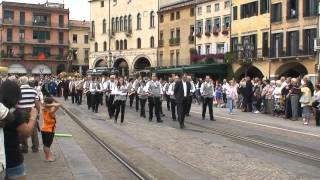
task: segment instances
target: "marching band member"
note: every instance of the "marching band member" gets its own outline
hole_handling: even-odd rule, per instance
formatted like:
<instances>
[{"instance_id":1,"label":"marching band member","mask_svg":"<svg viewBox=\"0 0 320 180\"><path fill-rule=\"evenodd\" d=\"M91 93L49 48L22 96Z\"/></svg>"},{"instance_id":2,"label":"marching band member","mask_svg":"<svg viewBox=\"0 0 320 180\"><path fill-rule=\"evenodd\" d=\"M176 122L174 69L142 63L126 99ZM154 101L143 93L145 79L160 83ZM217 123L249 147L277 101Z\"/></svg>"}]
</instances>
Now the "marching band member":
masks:
<instances>
[{"instance_id":1,"label":"marching band member","mask_svg":"<svg viewBox=\"0 0 320 180\"><path fill-rule=\"evenodd\" d=\"M76 83L75 81L76 95L76 102L79 106L80 105L82 104L82 100L83 88L84 80L79 77L78 76Z\"/></svg>"},{"instance_id":2,"label":"marching band member","mask_svg":"<svg viewBox=\"0 0 320 180\"><path fill-rule=\"evenodd\" d=\"M132 107L134 99L135 92L133 88L133 79L130 79L128 83L126 83L128 88L129 103L130 107Z\"/></svg>"},{"instance_id":3,"label":"marching band member","mask_svg":"<svg viewBox=\"0 0 320 180\"><path fill-rule=\"evenodd\" d=\"M121 123L125 122L124 121L124 118L126 102L128 90L128 86L126 86L126 83L125 83L123 78L120 78L116 85L113 88L112 92L115 96L114 100L115 102L115 118L114 122L117 123L118 116L121 110Z\"/></svg>"},{"instance_id":4,"label":"marching band member","mask_svg":"<svg viewBox=\"0 0 320 180\"><path fill-rule=\"evenodd\" d=\"M138 97L139 95L140 105L140 117L146 118L145 109L145 107L146 101L148 97L147 98L147 93L144 89L146 85L145 81L143 79L141 82L140 80L140 85L137 91Z\"/></svg>"},{"instance_id":5,"label":"marching band member","mask_svg":"<svg viewBox=\"0 0 320 180\"><path fill-rule=\"evenodd\" d=\"M86 95L87 101L87 105L89 111L91 107L91 101L92 101L91 97L90 88L90 84L92 83L92 79L91 76L89 76L86 78L85 79L83 86L84 94Z\"/></svg>"},{"instance_id":6,"label":"marching band member","mask_svg":"<svg viewBox=\"0 0 320 180\"><path fill-rule=\"evenodd\" d=\"M163 87L164 96L167 102L167 108L169 112L170 110L170 102L171 98L170 100L170 96L171 95L167 94L169 87L172 82L173 81L171 77L170 76L167 83L166 81Z\"/></svg>"},{"instance_id":7,"label":"marching band member","mask_svg":"<svg viewBox=\"0 0 320 180\"><path fill-rule=\"evenodd\" d=\"M112 92L112 91L114 88L116 84L115 75L111 75L110 78L109 82L108 80L108 85L106 89L105 90L108 95L108 110L109 118L112 119L114 115L114 100L115 96Z\"/></svg>"},{"instance_id":8,"label":"marching band member","mask_svg":"<svg viewBox=\"0 0 320 180\"><path fill-rule=\"evenodd\" d=\"M173 78L169 78L169 85L166 93L169 97L169 100L171 108L170 110L171 110L172 117L173 121L176 121L176 105L175 98L174 94L175 82L179 80L179 77L177 76L175 76L173 80Z\"/></svg>"},{"instance_id":9,"label":"marching band member","mask_svg":"<svg viewBox=\"0 0 320 180\"><path fill-rule=\"evenodd\" d=\"M213 116L213 104L214 88L213 84L209 76L206 76L204 84L203 82L200 89L200 92L203 98L202 115L202 119L205 120L205 116L207 107L208 105L210 117L211 122L215 120Z\"/></svg>"},{"instance_id":10,"label":"marching band member","mask_svg":"<svg viewBox=\"0 0 320 180\"><path fill-rule=\"evenodd\" d=\"M184 121L186 113L186 111L188 107L187 101L190 93L191 85L189 81L187 81L187 77L186 74L184 74L181 80L177 80L175 83L174 92L177 108L178 119L180 126L181 129L185 128L184 127Z\"/></svg>"},{"instance_id":11,"label":"marching band member","mask_svg":"<svg viewBox=\"0 0 320 180\"><path fill-rule=\"evenodd\" d=\"M135 95L136 107L136 112L140 111L139 110L139 101L140 103L139 98L139 96L137 92L139 87L140 87L140 82L142 81L142 77L140 76L139 75L138 79L136 79L133 83L133 91L135 92L134 97Z\"/></svg>"},{"instance_id":12,"label":"marching band member","mask_svg":"<svg viewBox=\"0 0 320 180\"><path fill-rule=\"evenodd\" d=\"M195 92L195 86L191 76L187 76L187 81L190 82L191 87L190 92L188 97L187 106L188 104L186 111L186 116L189 116L191 108L193 97L193 96Z\"/></svg>"},{"instance_id":13,"label":"marching band member","mask_svg":"<svg viewBox=\"0 0 320 180\"><path fill-rule=\"evenodd\" d=\"M108 106L108 100L110 92L107 91L108 86L109 82L109 77L107 76L106 75L102 83L103 88L105 96L105 102L107 108Z\"/></svg>"},{"instance_id":14,"label":"marching band member","mask_svg":"<svg viewBox=\"0 0 320 180\"><path fill-rule=\"evenodd\" d=\"M93 78L93 82L90 85L91 100L91 104L92 112L98 113L98 109L100 102L100 94L98 94L102 92L102 86L100 82L99 83L99 78Z\"/></svg>"},{"instance_id":15,"label":"marching band member","mask_svg":"<svg viewBox=\"0 0 320 180\"><path fill-rule=\"evenodd\" d=\"M158 123L164 122L161 120L160 113L161 100L160 100L162 93L163 95L162 90L161 83L159 82L157 77L156 74L153 74L152 76L152 80L147 83L144 89L145 89L146 92L148 92L148 96L149 114L149 121L152 121L153 117L153 112L154 110L157 120Z\"/></svg>"}]
</instances>

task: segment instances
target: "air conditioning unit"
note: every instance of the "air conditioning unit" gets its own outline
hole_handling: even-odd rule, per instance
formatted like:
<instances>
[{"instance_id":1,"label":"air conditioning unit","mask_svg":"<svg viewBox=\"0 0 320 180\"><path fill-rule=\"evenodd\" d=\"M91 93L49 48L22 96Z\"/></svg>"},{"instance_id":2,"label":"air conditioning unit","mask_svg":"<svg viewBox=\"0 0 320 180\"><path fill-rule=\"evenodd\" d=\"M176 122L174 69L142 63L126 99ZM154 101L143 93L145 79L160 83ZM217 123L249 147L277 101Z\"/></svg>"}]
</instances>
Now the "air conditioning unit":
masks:
<instances>
[{"instance_id":1,"label":"air conditioning unit","mask_svg":"<svg viewBox=\"0 0 320 180\"><path fill-rule=\"evenodd\" d=\"M315 40L314 38L314 51L320 51L320 38L316 38Z\"/></svg>"}]
</instances>

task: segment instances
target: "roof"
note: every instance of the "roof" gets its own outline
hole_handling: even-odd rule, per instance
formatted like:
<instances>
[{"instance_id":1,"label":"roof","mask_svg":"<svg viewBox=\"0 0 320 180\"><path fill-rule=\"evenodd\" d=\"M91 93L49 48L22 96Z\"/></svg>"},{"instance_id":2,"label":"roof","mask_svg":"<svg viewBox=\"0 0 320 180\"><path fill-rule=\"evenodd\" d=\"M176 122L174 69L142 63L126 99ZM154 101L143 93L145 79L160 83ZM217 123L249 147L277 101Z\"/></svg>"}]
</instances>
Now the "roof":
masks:
<instances>
[{"instance_id":1,"label":"roof","mask_svg":"<svg viewBox=\"0 0 320 180\"><path fill-rule=\"evenodd\" d=\"M82 20L84 21L76 20L70 20L69 22L69 26L72 27L77 27L86 28L90 28L91 23L88 21Z\"/></svg>"},{"instance_id":2,"label":"roof","mask_svg":"<svg viewBox=\"0 0 320 180\"><path fill-rule=\"evenodd\" d=\"M186 6L194 5L196 0L161 0L160 5L160 11L165 11L173 9L180 8Z\"/></svg>"},{"instance_id":3,"label":"roof","mask_svg":"<svg viewBox=\"0 0 320 180\"><path fill-rule=\"evenodd\" d=\"M65 9L64 6L64 4L59 3L55 3L49 2L42 4L23 3L11 2L6 1L2 1L1 4L4 7L16 7L21 8L36 9L45 10L65 12L68 13L69 11L69 9Z\"/></svg>"}]
</instances>

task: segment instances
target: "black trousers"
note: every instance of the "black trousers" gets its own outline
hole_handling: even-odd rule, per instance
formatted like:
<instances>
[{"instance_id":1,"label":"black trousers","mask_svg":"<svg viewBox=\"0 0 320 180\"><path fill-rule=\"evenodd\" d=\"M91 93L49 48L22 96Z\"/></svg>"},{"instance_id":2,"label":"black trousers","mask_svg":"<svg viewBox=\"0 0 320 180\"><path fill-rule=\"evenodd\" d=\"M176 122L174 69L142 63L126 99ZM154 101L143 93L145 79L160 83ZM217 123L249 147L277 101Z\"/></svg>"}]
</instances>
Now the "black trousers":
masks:
<instances>
[{"instance_id":1,"label":"black trousers","mask_svg":"<svg viewBox=\"0 0 320 180\"><path fill-rule=\"evenodd\" d=\"M171 100L169 95L166 95L167 108L169 112L170 110Z\"/></svg>"},{"instance_id":2,"label":"black trousers","mask_svg":"<svg viewBox=\"0 0 320 180\"><path fill-rule=\"evenodd\" d=\"M114 102L114 98L115 96L114 95L110 95L108 99L108 113L110 118L112 118L114 115L114 109L115 111Z\"/></svg>"},{"instance_id":3,"label":"black trousers","mask_svg":"<svg viewBox=\"0 0 320 180\"><path fill-rule=\"evenodd\" d=\"M140 116L142 117L146 117L145 110L145 106L147 99L143 99L139 98L140 102Z\"/></svg>"},{"instance_id":4,"label":"black trousers","mask_svg":"<svg viewBox=\"0 0 320 180\"><path fill-rule=\"evenodd\" d=\"M320 110L316 109L315 112L315 114L316 126L320 126Z\"/></svg>"},{"instance_id":5,"label":"black trousers","mask_svg":"<svg viewBox=\"0 0 320 180\"><path fill-rule=\"evenodd\" d=\"M210 120L213 120L213 98L211 97L204 97L203 99L202 114L202 118L205 118L206 110L208 105L209 110Z\"/></svg>"},{"instance_id":6,"label":"black trousers","mask_svg":"<svg viewBox=\"0 0 320 180\"><path fill-rule=\"evenodd\" d=\"M83 90L77 90L76 93L76 101L80 106L82 103L82 98Z\"/></svg>"},{"instance_id":7,"label":"black trousers","mask_svg":"<svg viewBox=\"0 0 320 180\"><path fill-rule=\"evenodd\" d=\"M91 94L92 97L91 100L92 103L91 104L92 112L96 112L96 113L98 112L98 108L100 103L100 94L98 93L94 93L96 94Z\"/></svg>"},{"instance_id":8,"label":"black trousers","mask_svg":"<svg viewBox=\"0 0 320 180\"><path fill-rule=\"evenodd\" d=\"M140 111L139 110L139 102L140 102L138 94L135 94L135 100L136 104L135 109L136 107L136 112Z\"/></svg>"},{"instance_id":9,"label":"black trousers","mask_svg":"<svg viewBox=\"0 0 320 180\"><path fill-rule=\"evenodd\" d=\"M63 94L65 101L68 100L69 92L68 90L63 89Z\"/></svg>"},{"instance_id":10,"label":"black trousers","mask_svg":"<svg viewBox=\"0 0 320 180\"><path fill-rule=\"evenodd\" d=\"M100 97L99 95L100 104L103 105L103 93L99 93Z\"/></svg>"},{"instance_id":11,"label":"black trousers","mask_svg":"<svg viewBox=\"0 0 320 180\"><path fill-rule=\"evenodd\" d=\"M178 120L180 124L180 126L184 126L185 115L186 115L188 107L188 97L186 97L184 98L182 103L176 103L177 107Z\"/></svg>"},{"instance_id":12,"label":"black trousers","mask_svg":"<svg viewBox=\"0 0 320 180\"><path fill-rule=\"evenodd\" d=\"M189 114L191 109L192 101L193 96L188 96L187 99L187 105L186 114Z\"/></svg>"},{"instance_id":13,"label":"black trousers","mask_svg":"<svg viewBox=\"0 0 320 180\"><path fill-rule=\"evenodd\" d=\"M92 97L92 96L90 92L88 92L86 93L87 103L88 109L92 108L91 107L91 105L92 101L91 103L92 99L91 101Z\"/></svg>"},{"instance_id":14,"label":"black trousers","mask_svg":"<svg viewBox=\"0 0 320 180\"><path fill-rule=\"evenodd\" d=\"M117 121L119 113L121 112L121 123L125 122L124 121L124 117L125 111L126 101L124 100L116 100L114 104L115 108L115 121Z\"/></svg>"},{"instance_id":15,"label":"black trousers","mask_svg":"<svg viewBox=\"0 0 320 180\"><path fill-rule=\"evenodd\" d=\"M105 97L105 101L106 107L108 107L109 95L106 94Z\"/></svg>"},{"instance_id":16,"label":"black trousers","mask_svg":"<svg viewBox=\"0 0 320 180\"><path fill-rule=\"evenodd\" d=\"M70 94L72 102L73 105L76 101L76 91L72 91Z\"/></svg>"},{"instance_id":17,"label":"black trousers","mask_svg":"<svg viewBox=\"0 0 320 180\"><path fill-rule=\"evenodd\" d=\"M133 94L129 96L129 103L130 107L132 107L135 95Z\"/></svg>"},{"instance_id":18,"label":"black trousers","mask_svg":"<svg viewBox=\"0 0 320 180\"><path fill-rule=\"evenodd\" d=\"M171 112L173 121L174 120L176 120L176 104L175 99L170 99L171 107Z\"/></svg>"},{"instance_id":19,"label":"black trousers","mask_svg":"<svg viewBox=\"0 0 320 180\"><path fill-rule=\"evenodd\" d=\"M150 97L148 98L149 112L149 120L152 120L153 116L153 110L155 114L155 115L157 119L157 121L161 121L160 115L160 111L161 105L160 97Z\"/></svg>"},{"instance_id":20,"label":"black trousers","mask_svg":"<svg viewBox=\"0 0 320 180\"><path fill-rule=\"evenodd\" d=\"M252 112L252 98L250 97L244 97L244 111L247 112Z\"/></svg>"}]
</instances>

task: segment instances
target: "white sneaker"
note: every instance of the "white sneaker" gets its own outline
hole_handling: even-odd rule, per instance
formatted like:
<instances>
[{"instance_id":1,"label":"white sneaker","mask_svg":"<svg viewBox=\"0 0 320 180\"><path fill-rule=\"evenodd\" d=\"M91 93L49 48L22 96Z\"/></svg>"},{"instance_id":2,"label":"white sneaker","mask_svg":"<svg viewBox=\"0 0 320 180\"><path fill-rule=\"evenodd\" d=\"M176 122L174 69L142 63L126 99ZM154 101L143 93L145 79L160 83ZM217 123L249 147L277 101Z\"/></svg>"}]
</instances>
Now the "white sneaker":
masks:
<instances>
[{"instance_id":1,"label":"white sneaker","mask_svg":"<svg viewBox=\"0 0 320 180\"><path fill-rule=\"evenodd\" d=\"M261 113L257 110L253 113L257 114Z\"/></svg>"}]
</instances>

